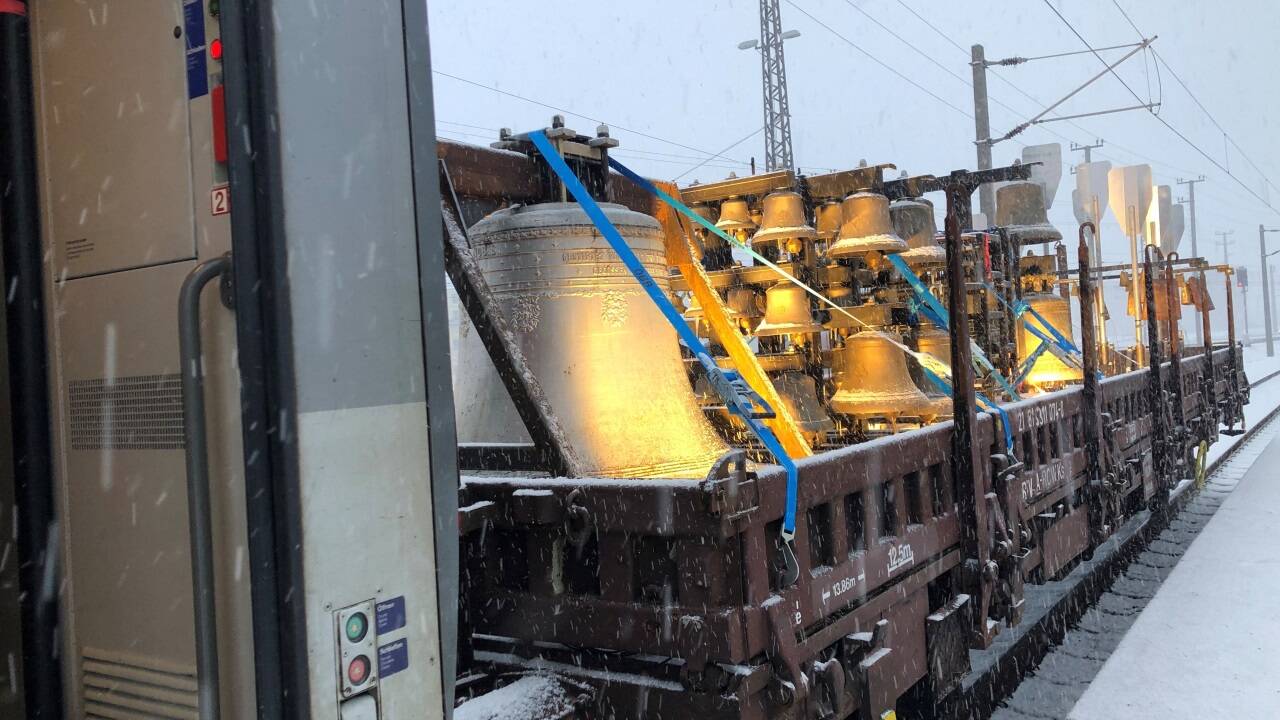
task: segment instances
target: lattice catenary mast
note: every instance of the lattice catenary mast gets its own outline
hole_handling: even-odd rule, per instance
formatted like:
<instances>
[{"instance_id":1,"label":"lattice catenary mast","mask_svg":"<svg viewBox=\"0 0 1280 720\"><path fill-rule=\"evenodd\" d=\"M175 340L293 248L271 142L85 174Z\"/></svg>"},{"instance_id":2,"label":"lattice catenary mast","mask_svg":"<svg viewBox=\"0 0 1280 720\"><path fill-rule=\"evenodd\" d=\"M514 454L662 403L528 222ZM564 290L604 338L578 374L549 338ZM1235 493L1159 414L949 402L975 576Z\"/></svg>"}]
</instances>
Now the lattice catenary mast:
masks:
<instances>
[{"instance_id":1,"label":"lattice catenary mast","mask_svg":"<svg viewBox=\"0 0 1280 720\"><path fill-rule=\"evenodd\" d=\"M794 169L789 108L783 46L784 37L781 29L780 8L779 0L760 0L760 50L762 69L765 139L765 163L767 171Z\"/></svg>"}]
</instances>

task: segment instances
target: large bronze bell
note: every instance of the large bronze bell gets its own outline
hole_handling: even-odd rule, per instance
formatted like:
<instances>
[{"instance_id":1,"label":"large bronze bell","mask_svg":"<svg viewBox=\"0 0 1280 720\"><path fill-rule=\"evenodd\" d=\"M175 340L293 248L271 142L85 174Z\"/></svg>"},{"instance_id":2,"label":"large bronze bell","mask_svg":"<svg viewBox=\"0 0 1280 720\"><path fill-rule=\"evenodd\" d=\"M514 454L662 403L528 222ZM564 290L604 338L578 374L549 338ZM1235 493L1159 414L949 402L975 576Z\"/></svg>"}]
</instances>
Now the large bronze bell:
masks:
<instances>
[{"instance_id":1,"label":"large bronze bell","mask_svg":"<svg viewBox=\"0 0 1280 720\"><path fill-rule=\"evenodd\" d=\"M1024 296L1023 300L1065 338L1074 342L1069 301L1056 294L1048 293L1037 293ZM1081 368L1068 365L1047 349L1037 359L1025 379L1027 383L1039 387L1083 380ZM1033 334L1027 327L1028 323L1051 339L1054 335L1032 313L1028 312L1021 317L1025 322L1019 329L1017 347L1020 367L1042 342L1040 338Z\"/></svg>"},{"instance_id":2,"label":"large bronze bell","mask_svg":"<svg viewBox=\"0 0 1280 720\"><path fill-rule=\"evenodd\" d=\"M843 217L841 203L834 201L827 201L818 206L815 212L816 220L816 229L818 238L827 241L833 240L838 236Z\"/></svg>"},{"instance_id":3,"label":"large bronze bell","mask_svg":"<svg viewBox=\"0 0 1280 720\"><path fill-rule=\"evenodd\" d=\"M736 198L732 198L721 202L719 217L716 223L717 228L741 240L754 231L757 225L752 218L750 210L746 200Z\"/></svg>"},{"instance_id":4,"label":"large bronze bell","mask_svg":"<svg viewBox=\"0 0 1280 720\"><path fill-rule=\"evenodd\" d=\"M809 225L806 217L803 199L800 194L792 191L776 191L764 197L763 204L763 213L760 227L751 240L753 246L777 242L812 240L818 236L815 228Z\"/></svg>"},{"instance_id":5,"label":"large bronze bell","mask_svg":"<svg viewBox=\"0 0 1280 720\"><path fill-rule=\"evenodd\" d=\"M862 256L872 252L899 253L908 249L907 243L895 232L889 211L889 203L887 197L878 193L861 192L848 195L842 203L842 223L837 240L827 249L827 255L834 259L848 258Z\"/></svg>"},{"instance_id":6,"label":"large bronze bell","mask_svg":"<svg viewBox=\"0 0 1280 720\"><path fill-rule=\"evenodd\" d=\"M1019 245L1057 242L1062 239L1061 233L1048 222L1043 189L1039 184L1031 181L1015 181L1000 187L997 191L996 225L1005 228L1013 241Z\"/></svg>"},{"instance_id":7,"label":"large bronze bell","mask_svg":"<svg viewBox=\"0 0 1280 720\"><path fill-rule=\"evenodd\" d=\"M946 251L937 241L936 236L937 232L932 202L922 199L899 199L890 204L890 213L896 233L905 239L909 249L899 254L912 268L944 264L946 260Z\"/></svg>"},{"instance_id":8,"label":"large bronze bell","mask_svg":"<svg viewBox=\"0 0 1280 720\"><path fill-rule=\"evenodd\" d=\"M517 342L584 468L598 477L702 477L728 447L706 420L691 391L675 332L577 203L517 205L496 211L473 226L469 234L482 271ZM530 443L530 439L475 330L465 318L458 326L454 383L458 442L491 444ZM662 232L656 219L607 202L601 206L665 294L670 292Z\"/></svg>"},{"instance_id":9,"label":"large bronze bell","mask_svg":"<svg viewBox=\"0 0 1280 720\"><path fill-rule=\"evenodd\" d=\"M904 352L898 344L902 341L896 333L866 329L847 338L834 367L835 392L828 403L834 412L859 418L885 418L891 421L901 417L923 417L930 414L931 401L912 381Z\"/></svg>"},{"instance_id":10,"label":"large bronze bell","mask_svg":"<svg viewBox=\"0 0 1280 720\"><path fill-rule=\"evenodd\" d=\"M800 370L787 370L770 376L774 387L798 429L812 445L821 444L828 432L834 431L835 425L818 398L816 382L812 376Z\"/></svg>"},{"instance_id":11,"label":"large bronze bell","mask_svg":"<svg viewBox=\"0 0 1280 720\"><path fill-rule=\"evenodd\" d=\"M766 291L765 320L756 328L755 336L768 336L815 333L822 330L822 326L814 320L808 295L804 288L789 282L774 285Z\"/></svg>"}]
</instances>

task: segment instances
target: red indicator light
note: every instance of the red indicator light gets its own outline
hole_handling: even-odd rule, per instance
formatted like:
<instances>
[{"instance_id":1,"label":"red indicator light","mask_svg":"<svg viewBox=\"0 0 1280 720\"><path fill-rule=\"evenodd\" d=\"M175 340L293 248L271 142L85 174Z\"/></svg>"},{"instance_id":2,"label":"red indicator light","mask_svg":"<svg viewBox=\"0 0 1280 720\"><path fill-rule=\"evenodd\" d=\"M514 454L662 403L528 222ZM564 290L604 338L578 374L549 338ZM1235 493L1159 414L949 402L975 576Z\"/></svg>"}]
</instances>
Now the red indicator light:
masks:
<instances>
[{"instance_id":1,"label":"red indicator light","mask_svg":"<svg viewBox=\"0 0 1280 720\"><path fill-rule=\"evenodd\" d=\"M221 60L223 56L223 49L221 41L218 37L211 41L209 48L210 54L213 60Z\"/></svg>"},{"instance_id":2,"label":"red indicator light","mask_svg":"<svg viewBox=\"0 0 1280 720\"><path fill-rule=\"evenodd\" d=\"M228 162L228 153L225 104L225 88L222 84L211 88L211 104L214 158L216 162L223 163Z\"/></svg>"},{"instance_id":3,"label":"red indicator light","mask_svg":"<svg viewBox=\"0 0 1280 720\"><path fill-rule=\"evenodd\" d=\"M368 657L364 655L360 655L355 658L348 667L347 673L349 679L352 684L357 686L362 684L368 679L370 667L370 661Z\"/></svg>"}]
</instances>

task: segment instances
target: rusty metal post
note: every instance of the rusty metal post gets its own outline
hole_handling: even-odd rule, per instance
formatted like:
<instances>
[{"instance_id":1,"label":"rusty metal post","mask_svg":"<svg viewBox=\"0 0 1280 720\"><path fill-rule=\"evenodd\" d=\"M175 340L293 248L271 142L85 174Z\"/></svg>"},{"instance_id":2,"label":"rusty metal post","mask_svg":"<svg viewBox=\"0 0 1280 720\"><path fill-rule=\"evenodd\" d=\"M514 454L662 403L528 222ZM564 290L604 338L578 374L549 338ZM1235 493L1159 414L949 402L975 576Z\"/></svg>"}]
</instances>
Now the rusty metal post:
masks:
<instances>
[{"instance_id":1,"label":"rusty metal post","mask_svg":"<svg viewBox=\"0 0 1280 720\"><path fill-rule=\"evenodd\" d=\"M962 531L962 550L965 566L964 574L976 601L973 619L976 644L984 648L990 641L987 619L992 600L996 570L991 560L991 548L987 518L986 481L977 474L976 448L973 438L977 420L975 407L974 380L967 313L961 218L961 205L968 206L969 194L962 183L954 183L946 188L947 212L944 226L947 261L948 312L951 335L951 371L953 406L953 430L951 438L951 467L956 486L960 491L957 500Z\"/></svg>"},{"instance_id":2,"label":"rusty metal post","mask_svg":"<svg viewBox=\"0 0 1280 720\"><path fill-rule=\"evenodd\" d=\"M1200 279L1199 286L1200 291L1203 295L1201 307L1201 333L1203 340L1202 350L1205 360L1203 387L1205 398L1204 406L1208 409L1210 414L1205 423L1205 434L1206 440L1216 436L1217 432L1219 415L1216 394L1216 378L1213 359L1214 347L1212 338L1209 293L1203 270L1199 274Z\"/></svg>"},{"instance_id":3,"label":"rusty metal post","mask_svg":"<svg viewBox=\"0 0 1280 720\"><path fill-rule=\"evenodd\" d=\"M1199 286L1200 290L1203 295L1201 307L1201 330L1203 337L1202 351L1211 358L1213 351L1213 341L1211 333L1211 322L1210 307L1211 301L1207 284L1202 270L1200 276Z\"/></svg>"},{"instance_id":4,"label":"rusty metal post","mask_svg":"<svg viewBox=\"0 0 1280 720\"><path fill-rule=\"evenodd\" d=\"M1235 329L1234 312L1234 291L1231 278L1232 270L1227 266L1224 270L1224 275L1227 295L1228 333L1228 391L1231 397L1228 406L1228 410L1223 419L1228 426L1229 431L1233 429L1238 414L1236 410L1240 398L1239 375L1241 362ZM1226 434L1234 434L1232 431Z\"/></svg>"},{"instance_id":5,"label":"rusty metal post","mask_svg":"<svg viewBox=\"0 0 1280 720\"><path fill-rule=\"evenodd\" d=\"M1181 347L1179 333L1179 321L1176 314L1181 311L1173 262L1181 258L1176 251L1165 255L1165 288L1166 310L1168 317L1168 341L1170 372L1169 385L1171 385L1174 407L1174 417L1177 423L1170 438L1177 448L1177 455L1173 458L1172 469L1181 470L1186 465L1187 437L1188 429L1185 411L1184 388L1181 367Z\"/></svg>"},{"instance_id":6,"label":"rusty metal post","mask_svg":"<svg viewBox=\"0 0 1280 720\"><path fill-rule=\"evenodd\" d=\"M1228 328L1228 343L1234 357L1234 350L1237 341L1236 338L1234 316L1234 290L1231 278L1231 272L1228 267L1224 272L1224 276L1226 289L1227 309L1228 318L1227 322Z\"/></svg>"},{"instance_id":7,"label":"rusty metal post","mask_svg":"<svg viewBox=\"0 0 1280 720\"><path fill-rule=\"evenodd\" d=\"M1098 352L1094 310L1095 297L1086 229L1091 233L1096 233L1096 226L1091 222L1084 222L1079 227L1078 263L1081 326L1081 348L1083 357L1082 418L1086 464L1086 502L1090 515L1090 543L1100 542L1105 521L1104 481L1101 435L1101 409L1099 401Z\"/></svg>"},{"instance_id":8,"label":"rusty metal post","mask_svg":"<svg viewBox=\"0 0 1280 720\"><path fill-rule=\"evenodd\" d=\"M1175 315L1180 313L1180 303L1178 297L1177 283L1173 267L1174 261L1181 258L1176 251L1165 256L1165 275L1166 307L1169 318L1168 333L1169 351L1171 359L1180 352L1180 341L1179 332L1180 326Z\"/></svg>"},{"instance_id":9,"label":"rusty metal post","mask_svg":"<svg viewBox=\"0 0 1280 720\"><path fill-rule=\"evenodd\" d=\"M1152 458L1158 487L1167 490L1167 482L1168 466L1166 460L1166 441L1168 434L1165 420L1167 416L1166 412L1161 371L1162 360L1160 350L1159 328L1155 310L1153 253L1157 255L1161 252L1155 246L1147 245L1144 251L1144 274L1145 308L1148 331L1148 346L1149 378L1148 387L1149 407L1153 423L1153 435Z\"/></svg>"},{"instance_id":10,"label":"rusty metal post","mask_svg":"<svg viewBox=\"0 0 1280 720\"><path fill-rule=\"evenodd\" d=\"M1147 324L1148 338L1148 364L1154 371L1156 378L1160 376L1161 354L1161 347L1158 317L1155 311L1156 307L1154 285L1154 264L1152 258L1152 252L1159 254L1159 249L1154 246L1148 245L1144 247L1143 274L1144 295L1143 312Z\"/></svg>"},{"instance_id":11,"label":"rusty metal post","mask_svg":"<svg viewBox=\"0 0 1280 720\"><path fill-rule=\"evenodd\" d=\"M1066 245L1060 242L1055 246L1055 253L1056 271L1063 273L1069 270ZM1070 287L1068 282L1059 282L1058 290L1060 297L1069 301L1070 297Z\"/></svg>"}]
</instances>

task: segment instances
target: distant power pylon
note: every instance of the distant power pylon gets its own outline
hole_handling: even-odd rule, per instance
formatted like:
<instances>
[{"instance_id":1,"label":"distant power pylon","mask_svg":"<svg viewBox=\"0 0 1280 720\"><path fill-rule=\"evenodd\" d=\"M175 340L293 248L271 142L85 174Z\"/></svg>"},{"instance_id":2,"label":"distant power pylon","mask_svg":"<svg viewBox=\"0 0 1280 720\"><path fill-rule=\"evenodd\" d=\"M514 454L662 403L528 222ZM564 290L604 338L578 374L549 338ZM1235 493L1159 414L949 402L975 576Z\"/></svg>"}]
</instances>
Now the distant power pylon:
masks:
<instances>
[{"instance_id":1,"label":"distant power pylon","mask_svg":"<svg viewBox=\"0 0 1280 720\"><path fill-rule=\"evenodd\" d=\"M739 49L759 49L761 58L764 114L765 157L766 170L771 171L794 168L791 128L783 46L785 40L799 36L799 31L782 32L781 27L779 0L760 0L760 36L758 40L749 40L739 44Z\"/></svg>"}]
</instances>

